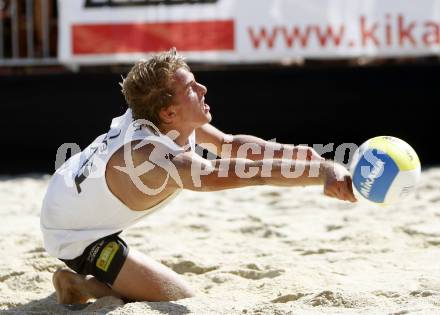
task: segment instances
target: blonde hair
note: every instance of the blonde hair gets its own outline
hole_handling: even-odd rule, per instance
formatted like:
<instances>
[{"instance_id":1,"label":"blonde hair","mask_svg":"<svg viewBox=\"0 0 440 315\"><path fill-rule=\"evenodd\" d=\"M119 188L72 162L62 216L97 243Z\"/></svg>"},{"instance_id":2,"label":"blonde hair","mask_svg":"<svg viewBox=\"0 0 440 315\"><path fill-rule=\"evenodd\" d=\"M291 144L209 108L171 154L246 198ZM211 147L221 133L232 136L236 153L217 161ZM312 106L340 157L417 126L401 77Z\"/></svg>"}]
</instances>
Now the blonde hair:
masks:
<instances>
[{"instance_id":1,"label":"blonde hair","mask_svg":"<svg viewBox=\"0 0 440 315\"><path fill-rule=\"evenodd\" d=\"M147 119L157 126L161 124L159 113L164 108L170 106L174 96L174 90L172 86L173 76L176 71L180 68L190 69L183 57L178 54L174 47L168 51L157 54L146 60L141 60L136 62L120 85L122 86L122 92L129 107L131 108L134 120L139 119Z\"/></svg>"}]
</instances>

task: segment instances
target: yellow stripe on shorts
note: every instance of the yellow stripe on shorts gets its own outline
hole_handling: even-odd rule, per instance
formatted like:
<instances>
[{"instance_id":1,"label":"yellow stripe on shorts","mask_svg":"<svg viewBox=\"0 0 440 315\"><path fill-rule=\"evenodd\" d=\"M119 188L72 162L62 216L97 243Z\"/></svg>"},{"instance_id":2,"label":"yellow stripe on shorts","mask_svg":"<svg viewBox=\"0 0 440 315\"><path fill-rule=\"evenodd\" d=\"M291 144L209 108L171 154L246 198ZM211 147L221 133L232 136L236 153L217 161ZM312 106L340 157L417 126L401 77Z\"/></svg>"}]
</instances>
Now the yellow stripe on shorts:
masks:
<instances>
[{"instance_id":1,"label":"yellow stripe on shorts","mask_svg":"<svg viewBox=\"0 0 440 315\"><path fill-rule=\"evenodd\" d=\"M108 269L114 257L120 246L115 242L113 241L111 242L110 242L105 246L96 262L96 266L100 269L106 272Z\"/></svg>"}]
</instances>

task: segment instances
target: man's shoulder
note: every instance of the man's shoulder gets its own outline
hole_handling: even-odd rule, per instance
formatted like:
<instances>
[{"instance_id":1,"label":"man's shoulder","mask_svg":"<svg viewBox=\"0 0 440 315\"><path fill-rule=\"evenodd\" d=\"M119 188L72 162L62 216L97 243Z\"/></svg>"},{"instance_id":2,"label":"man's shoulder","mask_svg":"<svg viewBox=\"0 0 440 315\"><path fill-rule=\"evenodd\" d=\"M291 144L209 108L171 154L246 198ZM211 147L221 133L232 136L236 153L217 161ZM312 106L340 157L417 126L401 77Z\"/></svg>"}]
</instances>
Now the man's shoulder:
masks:
<instances>
[{"instance_id":1,"label":"man's shoulder","mask_svg":"<svg viewBox=\"0 0 440 315\"><path fill-rule=\"evenodd\" d=\"M148 208L168 195L175 185L169 179L169 172L158 164L161 164L150 157L156 146L149 144L136 149L136 145L140 141L133 141L115 152L107 164L106 173L107 184L115 195L126 204L130 209L143 210Z\"/></svg>"}]
</instances>

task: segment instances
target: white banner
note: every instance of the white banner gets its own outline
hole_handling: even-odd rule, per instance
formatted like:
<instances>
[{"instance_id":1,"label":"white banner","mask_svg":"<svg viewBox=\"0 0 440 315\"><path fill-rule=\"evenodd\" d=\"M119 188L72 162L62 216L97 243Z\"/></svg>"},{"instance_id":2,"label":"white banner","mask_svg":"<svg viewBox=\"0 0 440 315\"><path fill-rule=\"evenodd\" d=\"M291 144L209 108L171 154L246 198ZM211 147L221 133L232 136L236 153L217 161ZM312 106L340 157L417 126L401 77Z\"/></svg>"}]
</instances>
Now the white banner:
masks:
<instances>
[{"instance_id":1,"label":"white banner","mask_svg":"<svg viewBox=\"0 0 440 315\"><path fill-rule=\"evenodd\" d=\"M417 56L439 54L440 50L440 0L271 0L62 0L58 0L59 10L59 56L62 62L69 64L98 63L130 63L157 51L167 50L174 46L191 61L222 63L243 63L276 62L300 57L322 58Z\"/></svg>"}]
</instances>

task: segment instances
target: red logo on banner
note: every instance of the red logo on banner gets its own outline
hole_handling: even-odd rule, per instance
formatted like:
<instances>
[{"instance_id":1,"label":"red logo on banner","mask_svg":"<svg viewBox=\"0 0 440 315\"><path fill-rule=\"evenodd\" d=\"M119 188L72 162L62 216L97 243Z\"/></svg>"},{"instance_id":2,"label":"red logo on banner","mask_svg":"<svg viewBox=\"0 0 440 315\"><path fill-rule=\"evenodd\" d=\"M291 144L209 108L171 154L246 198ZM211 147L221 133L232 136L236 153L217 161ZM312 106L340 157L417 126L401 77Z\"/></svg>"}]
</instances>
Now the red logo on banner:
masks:
<instances>
[{"instance_id":1,"label":"red logo on banner","mask_svg":"<svg viewBox=\"0 0 440 315\"><path fill-rule=\"evenodd\" d=\"M153 23L131 24L78 24L72 26L72 47L74 55L89 54L104 54L121 53L154 52L165 50L175 47L181 51L217 51L232 50L235 48L234 27L234 20L222 20L220 21L202 21L180 22Z\"/></svg>"}]
</instances>

